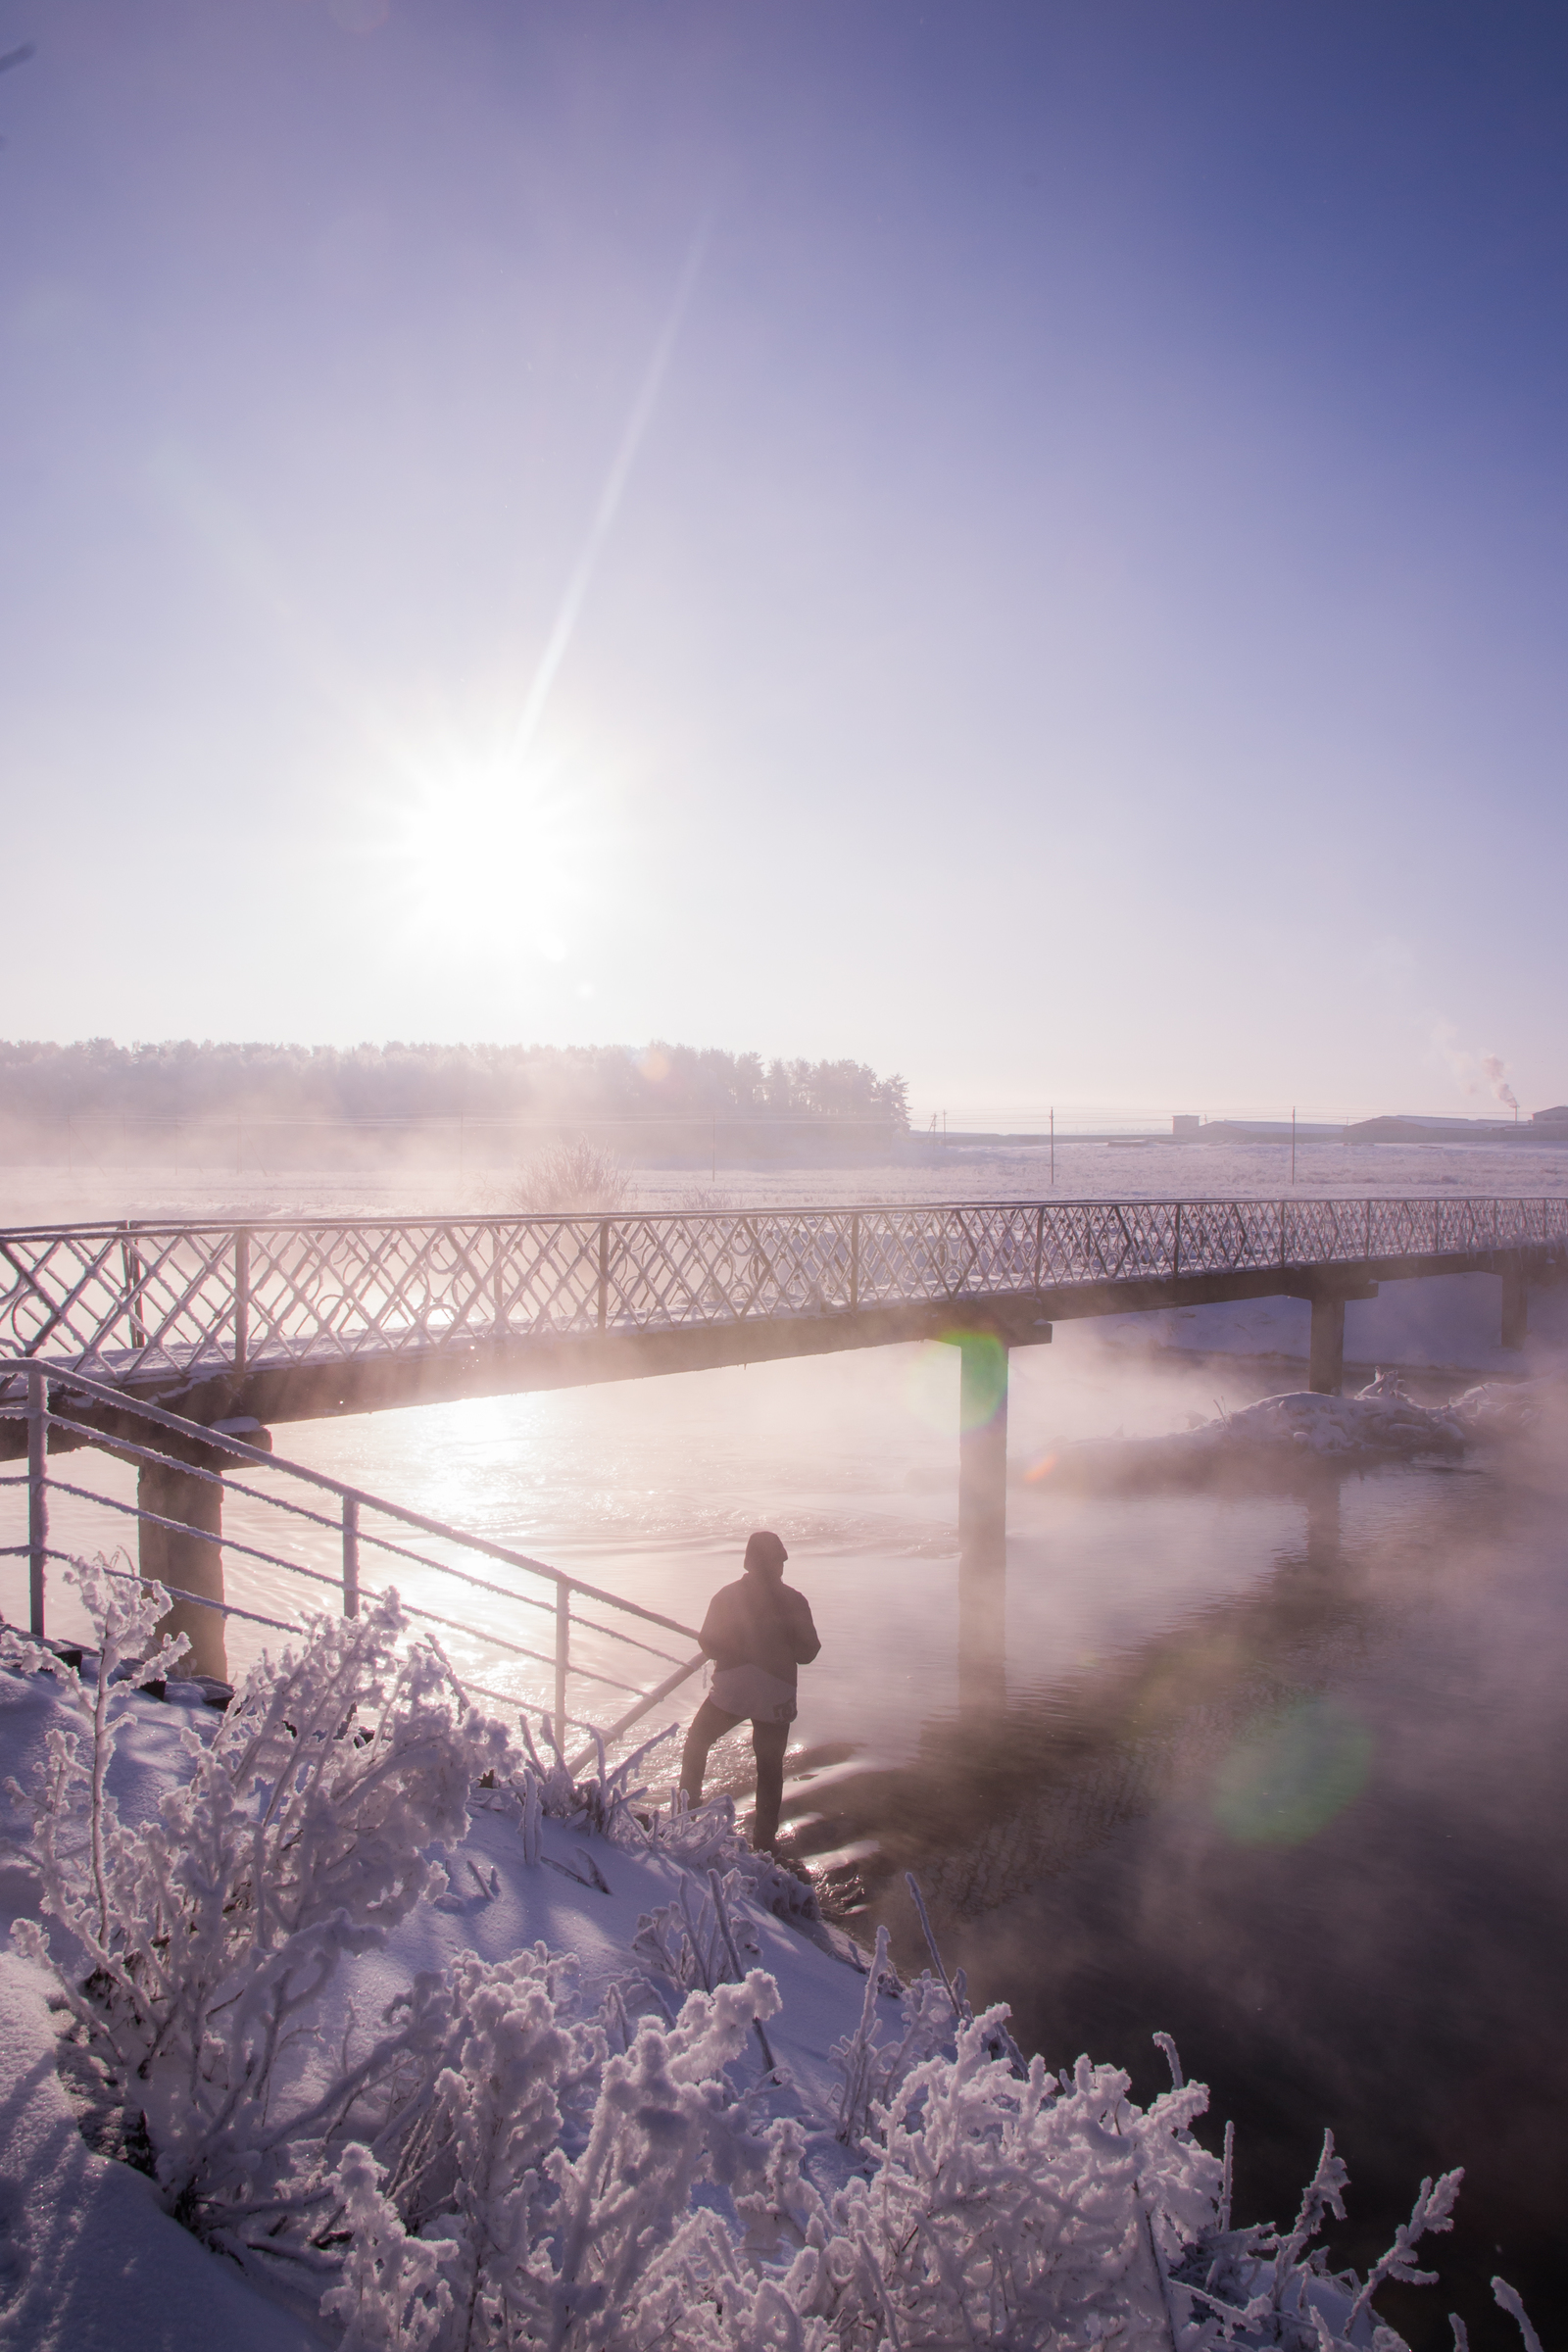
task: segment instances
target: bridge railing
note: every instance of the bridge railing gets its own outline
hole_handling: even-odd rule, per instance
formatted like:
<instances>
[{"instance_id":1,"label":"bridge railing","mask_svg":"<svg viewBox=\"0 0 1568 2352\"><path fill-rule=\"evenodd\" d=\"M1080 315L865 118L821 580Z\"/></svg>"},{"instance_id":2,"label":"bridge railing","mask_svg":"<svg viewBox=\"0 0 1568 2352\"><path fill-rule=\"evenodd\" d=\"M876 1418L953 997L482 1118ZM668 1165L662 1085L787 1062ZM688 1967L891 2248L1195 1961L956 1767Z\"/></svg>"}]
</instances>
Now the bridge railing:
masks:
<instances>
[{"instance_id":1,"label":"bridge railing","mask_svg":"<svg viewBox=\"0 0 1568 2352\"><path fill-rule=\"evenodd\" d=\"M665 1330L1194 1274L1450 1255L1568 1243L1568 1200L1554 1198L1010 1202L622 1215L78 1225L0 1234L0 1349L123 1383L465 1347L483 1341Z\"/></svg>"},{"instance_id":2,"label":"bridge railing","mask_svg":"<svg viewBox=\"0 0 1568 2352\"><path fill-rule=\"evenodd\" d=\"M394 1584L411 1618L442 1642L465 1688L496 1701L552 1716L564 1745L566 1729L618 1739L703 1666L694 1629L500 1544L463 1531L74 1373L67 1383L40 1363L0 1358L0 1418L26 1422L26 1469L0 1479L0 1615L41 1637L50 1629L52 1571L88 1550L115 1549L117 1534L136 1547L142 1524L210 1547L222 1599L166 1583L173 1597L248 1627L297 1633L303 1612L328 1606L348 1616ZM122 1472L150 1467L221 1490L221 1533L145 1508ZM89 1406L113 1409L111 1433L80 1418ZM498 1690L488 1678L508 1669L517 1688ZM137 1574L127 1554L120 1572Z\"/></svg>"}]
</instances>

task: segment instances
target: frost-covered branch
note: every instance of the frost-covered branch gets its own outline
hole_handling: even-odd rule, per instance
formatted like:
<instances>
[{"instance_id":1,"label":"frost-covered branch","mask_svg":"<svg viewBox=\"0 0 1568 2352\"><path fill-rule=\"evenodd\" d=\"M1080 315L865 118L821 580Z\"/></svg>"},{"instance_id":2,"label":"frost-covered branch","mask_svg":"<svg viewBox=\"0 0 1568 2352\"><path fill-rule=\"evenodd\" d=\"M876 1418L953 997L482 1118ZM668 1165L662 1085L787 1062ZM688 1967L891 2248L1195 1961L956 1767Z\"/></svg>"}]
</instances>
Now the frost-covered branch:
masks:
<instances>
[{"instance_id":1,"label":"frost-covered branch","mask_svg":"<svg viewBox=\"0 0 1568 2352\"><path fill-rule=\"evenodd\" d=\"M328 2203L321 2144L407 2050L408 2028L395 2028L327 2065L310 2028L342 1962L373 1949L421 1897L444 1884L435 1848L465 1831L469 1778L505 1751L501 1729L465 1712L446 1664L424 1644L409 1644L396 1595L386 1595L357 1621L318 1619L301 1647L258 1665L212 1734L184 1733L189 1777L162 1799L157 1818L129 1833L119 1817L107 1776L131 1686L167 1672L177 1651L151 1640L166 1594L112 1579L101 1563L74 1571L100 1643L95 1689L65 1677L68 1719L50 1729L42 1777L28 1793L45 1929L24 1922L17 1940L51 1967L79 2029L126 2106L126 2132L146 2132L168 2210L242 2258L287 2245L277 2216L317 2214ZM80 1948L90 1965L84 1981L66 1956Z\"/></svg>"}]
</instances>

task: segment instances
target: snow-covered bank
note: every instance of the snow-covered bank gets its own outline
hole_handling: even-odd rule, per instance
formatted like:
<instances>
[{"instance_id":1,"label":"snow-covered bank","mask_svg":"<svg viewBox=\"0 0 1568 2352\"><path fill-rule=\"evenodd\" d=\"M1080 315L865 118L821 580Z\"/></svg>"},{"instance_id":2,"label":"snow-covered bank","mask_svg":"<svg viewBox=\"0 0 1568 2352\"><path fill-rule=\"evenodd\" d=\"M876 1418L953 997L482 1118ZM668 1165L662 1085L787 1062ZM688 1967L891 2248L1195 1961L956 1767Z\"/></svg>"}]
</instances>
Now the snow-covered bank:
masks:
<instances>
[{"instance_id":1,"label":"snow-covered bank","mask_svg":"<svg viewBox=\"0 0 1568 2352\"><path fill-rule=\"evenodd\" d=\"M1272 1396L1165 1436L1084 1441L1054 1445L1020 1473L1025 1484L1094 1491L1203 1485L1260 1479L1267 1483L1306 1465L1371 1466L1386 1461L1457 1458L1476 1443L1513 1436L1533 1426L1557 1385L1544 1382L1483 1383L1439 1405L1424 1405L1410 1398L1397 1375L1383 1373L1351 1396L1333 1396L1300 1390Z\"/></svg>"},{"instance_id":2,"label":"snow-covered bank","mask_svg":"<svg viewBox=\"0 0 1568 2352\"><path fill-rule=\"evenodd\" d=\"M319 1625L301 1653L255 1672L228 1714L132 1690L162 1600L83 1572L103 1646L82 1677L8 1636L0 1722L18 1832L2 1891L18 1924L0 2026L13 2264L0 2282L0 2343L84 2347L144 2340L181 2352L238 2296L237 2343L432 2352L546 2344L561 2352L711 2352L1159 2341L1194 2352L1235 2329L1255 2344L1376 2342L1370 2298L1380 2278L1410 2278L1415 2236L1446 2229L1458 2176L1424 2185L1409 2227L1365 2284L1309 2262L1309 2245L1346 2185L1330 2144L1292 2231L1232 2227L1229 2163L1193 2136L1207 2092L1182 2082L1141 2110L1115 2068L1020 2062L998 2012L972 2019L959 1987L928 1975L905 1992L886 1978L882 1945L864 1977L773 1914L799 1899L774 1867L744 1854L721 1807L692 1818L626 1801L624 1772L577 1787L463 1704L437 1653L406 1642L395 1605ZM143 2167L138 2175L69 2143L73 2108L84 2134ZM64 2033L58 2078L42 1999L50 1990Z\"/></svg>"}]
</instances>

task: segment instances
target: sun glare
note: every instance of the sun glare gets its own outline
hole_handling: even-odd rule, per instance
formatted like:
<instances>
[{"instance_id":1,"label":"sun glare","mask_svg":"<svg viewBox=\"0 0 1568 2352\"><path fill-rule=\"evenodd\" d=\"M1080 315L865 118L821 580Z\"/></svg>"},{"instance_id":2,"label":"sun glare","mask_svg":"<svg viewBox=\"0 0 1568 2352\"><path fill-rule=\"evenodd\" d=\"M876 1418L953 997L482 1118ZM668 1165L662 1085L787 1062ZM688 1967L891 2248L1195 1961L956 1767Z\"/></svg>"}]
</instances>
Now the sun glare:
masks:
<instances>
[{"instance_id":1,"label":"sun glare","mask_svg":"<svg viewBox=\"0 0 1568 2352\"><path fill-rule=\"evenodd\" d=\"M587 914L603 912L607 880L604 848L608 824L601 797L570 758L537 750L520 769L510 750L446 740L410 752L396 786L378 810L376 829L386 880L403 924L413 937L482 956L532 952L549 963L564 963L580 950Z\"/></svg>"}]
</instances>

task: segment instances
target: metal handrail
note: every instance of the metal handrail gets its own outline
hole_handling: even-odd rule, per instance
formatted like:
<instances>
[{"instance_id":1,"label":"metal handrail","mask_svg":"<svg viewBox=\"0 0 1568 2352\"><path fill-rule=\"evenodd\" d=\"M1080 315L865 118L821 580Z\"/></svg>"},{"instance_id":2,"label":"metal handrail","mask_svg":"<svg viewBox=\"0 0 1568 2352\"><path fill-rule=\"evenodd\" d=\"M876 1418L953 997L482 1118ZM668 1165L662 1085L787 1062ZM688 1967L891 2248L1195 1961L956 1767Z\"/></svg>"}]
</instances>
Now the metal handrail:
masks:
<instances>
[{"instance_id":1,"label":"metal handrail","mask_svg":"<svg viewBox=\"0 0 1568 2352\"><path fill-rule=\"evenodd\" d=\"M815 1201L808 1207L620 1211L605 1216L559 1211L421 1211L418 1215L330 1214L318 1217L176 1218L107 1221L95 1219L3 1229L0 1243L74 1237L111 1238L121 1241L172 1232L232 1236L237 1227L252 1234L331 1229L383 1232L394 1226L549 1228L564 1224L628 1227L654 1222L723 1225L760 1217L832 1217L914 1212L943 1214L1026 1206L1032 1210L1040 1203L1000 1197L994 1200L965 1197L950 1200ZM1102 1197L1059 1195L1045 1206L1067 1208L1106 1208L1114 1205Z\"/></svg>"},{"instance_id":2,"label":"metal handrail","mask_svg":"<svg viewBox=\"0 0 1568 2352\"><path fill-rule=\"evenodd\" d=\"M270 1219L58 1226L0 1233L0 1346L8 1331L18 1359L70 1366L124 1384L351 1364L522 1340L608 1337L963 1301L1212 1274L1568 1247L1568 1200L1551 1196L1371 1196L1251 1200L982 1201L572 1216Z\"/></svg>"},{"instance_id":3,"label":"metal handrail","mask_svg":"<svg viewBox=\"0 0 1568 2352\"><path fill-rule=\"evenodd\" d=\"M1446 1191L1423 1194L1264 1195L1208 1199L1192 1196L1115 1201L1107 1196L1056 1194L1046 1201L1002 1196L924 1200L817 1201L803 1207L744 1207L732 1209L624 1210L602 1217L598 1212L541 1211L424 1211L416 1216L366 1214L203 1218L92 1219L2 1229L0 1242L76 1235L118 1240L176 1231L232 1235L237 1228L253 1233L339 1229L383 1232L399 1226L461 1227L493 1226L545 1228L569 1223L596 1230L602 1222L621 1229L655 1222L722 1225L758 1218L833 1218L856 1214L948 1214L1047 1209L1149 1212L1184 1205L1189 1208L1363 1207L1367 1204L1445 1206L1506 1204L1568 1206L1568 1195L1468 1195Z\"/></svg>"},{"instance_id":4,"label":"metal handrail","mask_svg":"<svg viewBox=\"0 0 1568 2352\"><path fill-rule=\"evenodd\" d=\"M0 1557L26 1557L29 1565L29 1624L35 1638L44 1636L47 1565L71 1557L49 1542L49 1494L54 1491L298 1576L310 1584L338 1588L344 1615L358 1615L361 1599L376 1596L360 1579L360 1552L366 1545L451 1579L459 1585L555 1615L555 1651L538 1650L441 1611L405 1601L409 1616L464 1634L495 1651L554 1668L557 1730L593 1728L566 1708L569 1677L636 1701L602 1736L615 1739L704 1663L700 1653L679 1661L624 1629L574 1613L573 1598L588 1598L605 1611L698 1642L693 1628L537 1559L256 1446L226 1431L206 1428L93 1378L34 1360L0 1357L0 1419L26 1420L27 1474L4 1484L27 1490L27 1544L0 1545ZM74 1452L81 1442L139 1464L176 1465L182 1477L222 1487L224 1470L183 1453L212 1455L337 1498L335 1520L283 1494L274 1494L248 1483L236 1491L297 1523L300 1519L340 1536L342 1574L335 1578L302 1560L204 1529L51 1472L50 1431L64 1435ZM521 1571L543 1582L554 1597L543 1599L392 1541L365 1524L368 1513ZM675 1667L653 1691L571 1653L572 1632L589 1633ZM168 1588L174 1596L232 1617L296 1631L232 1601ZM108 1407L115 1417L108 1428L84 1422L68 1408L85 1403ZM180 1455L141 1440L159 1433L180 1440Z\"/></svg>"},{"instance_id":5,"label":"metal handrail","mask_svg":"<svg viewBox=\"0 0 1568 2352\"><path fill-rule=\"evenodd\" d=\"M251 1465L282 1470L305 1483L373 1509L391 1519L547 1579L554 1584L675 1633L696 1637L686 1625L526 1555L343 1482L324 1472L255 1447L228 1431L194 1423L149 1401L130 1396L116 1387L45 1361L0 1356L0 1382L43 1372L50 1388L82 1395ZM134 1441L122 1441L91 1425L74 1422L50 1406L50 1422L80 1432L91 1444L134 1452ZM479 1586L482 1581L440 1563L419 1558L421 1563ZM0 1386L0 1420L24 1417L17 1405L7 1403ZM222 1475L192 1464L190 1475L218 1479Z\"/></svg>"}]
</instances>

